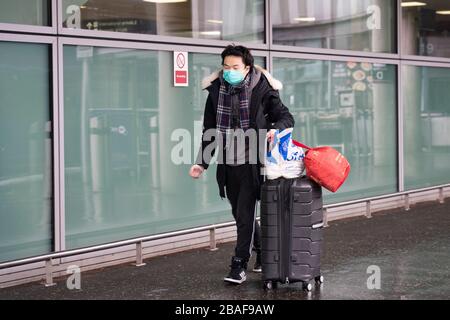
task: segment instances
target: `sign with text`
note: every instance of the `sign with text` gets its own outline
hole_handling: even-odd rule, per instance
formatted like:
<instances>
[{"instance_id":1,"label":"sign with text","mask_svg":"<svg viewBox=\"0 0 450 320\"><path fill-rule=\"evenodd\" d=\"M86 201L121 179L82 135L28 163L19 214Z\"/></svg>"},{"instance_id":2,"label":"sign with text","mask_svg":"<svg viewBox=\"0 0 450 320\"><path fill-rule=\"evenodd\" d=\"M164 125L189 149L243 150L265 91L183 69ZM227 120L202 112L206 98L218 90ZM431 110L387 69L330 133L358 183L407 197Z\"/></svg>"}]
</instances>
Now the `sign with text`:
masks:
<instances>
[{"instance_id":1,"label":"sign with text","mask_svg":"<svg viewBox=\"0 0 450 320\"><path fill-rule=\"evenodd\" d=\"M186 52L174 52L174 86L178 86L187 87L189 82L188 67L188 53Z\"/></svg>"}]
</instances>

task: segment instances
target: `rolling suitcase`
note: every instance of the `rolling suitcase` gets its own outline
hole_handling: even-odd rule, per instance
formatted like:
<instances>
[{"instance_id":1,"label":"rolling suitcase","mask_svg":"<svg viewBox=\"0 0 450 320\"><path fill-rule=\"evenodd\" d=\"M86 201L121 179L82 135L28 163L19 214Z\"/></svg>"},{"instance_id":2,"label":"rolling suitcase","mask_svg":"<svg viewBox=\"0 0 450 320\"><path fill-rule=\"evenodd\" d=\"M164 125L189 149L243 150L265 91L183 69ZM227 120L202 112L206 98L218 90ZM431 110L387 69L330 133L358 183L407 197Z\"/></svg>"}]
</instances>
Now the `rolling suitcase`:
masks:
<instances>
[{"instance_id":1,"label":"rolling suitcase","mask_svg":"<svg viewBox=\"0 0 450 320\"><path fill-rule=\"evenodd\" d=\"M276 288L278 282L285 284L302 281L303 290L312 291L312 279L321 284L323 280L320 271L320 261L323 226L322 197L322 191L319 185L307 177L301 177L294 179L281 178L273 180L266 180L262 187L261 196L262 264L262 277L265 289Z\"/></svg>"}]
</instances>

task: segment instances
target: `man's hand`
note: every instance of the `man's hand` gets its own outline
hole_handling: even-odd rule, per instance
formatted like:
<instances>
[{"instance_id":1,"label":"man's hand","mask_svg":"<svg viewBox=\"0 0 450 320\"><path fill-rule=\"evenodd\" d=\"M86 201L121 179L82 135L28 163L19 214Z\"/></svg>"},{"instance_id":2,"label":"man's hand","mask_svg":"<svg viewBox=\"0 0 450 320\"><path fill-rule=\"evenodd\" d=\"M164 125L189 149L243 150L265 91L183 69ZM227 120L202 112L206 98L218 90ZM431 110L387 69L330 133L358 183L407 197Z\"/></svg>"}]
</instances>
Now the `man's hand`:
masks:
<instances>
[{"instance_id":1,"label":"man's hand","mask_svg":"<svg viewBox=\"0 0 450 320\"><path fill-rule=\"evenodd\" d=\"M202 166L195 164L197 165L193 165L190 169L189 174L193 179L198 179L201 175L203 173L204 169Z\"/></svg>"},{"instance_id":2,"label":"man's hand","mask_svg":"<svg viewBox=\"0 0 450 320\"><path fill-rule=\"evenodd\" d=\"M277 130L276 129L272 129L268 132L267 133L266 138L267 136L267 140L269 143L273 143L272 142L274 139L275 134Z\"/></svg>"}]
</instances>

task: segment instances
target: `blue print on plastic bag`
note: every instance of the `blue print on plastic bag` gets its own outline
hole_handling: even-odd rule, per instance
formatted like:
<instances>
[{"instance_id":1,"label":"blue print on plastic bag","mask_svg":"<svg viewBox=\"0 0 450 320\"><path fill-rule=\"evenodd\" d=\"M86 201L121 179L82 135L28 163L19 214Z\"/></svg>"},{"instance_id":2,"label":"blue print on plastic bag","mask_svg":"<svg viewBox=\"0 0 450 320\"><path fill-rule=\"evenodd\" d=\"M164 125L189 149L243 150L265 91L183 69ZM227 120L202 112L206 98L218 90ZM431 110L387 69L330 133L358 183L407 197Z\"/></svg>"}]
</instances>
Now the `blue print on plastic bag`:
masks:
<instances>
[{"instance_id":1,"label":"blue print on plastic bag","mask_svg":"<svg viewBox=\"0 0 450 320\"><path fill-rule=\"evenodd\" d=\"M302 149L299 150L300 149L296 148L294 144L290 141L291 148L290 149L291 153L288 153L288 155L286 159L288 161L296 161L303 160L305 155L304 154ZM297 150L298 151L291 151L293 150Z\"/></svg>"},{"instance_id":2,"label":"blue print on plastic bag","mask_svg":"<svg viewBox=\"0 0 450 320\"><path fill-rule=\"evenodd\" d=\"M276 158L272 156L272 150L267 149L266 161L269 163L278 164L278 162ZM272 144L275 145L278 143L278 136L279 130L276 130L276 131L273 137Z\"/></svg>"},{"instance_id":3,"label":"blue print on plastic bag","mask_svg":"<svg viewBox=\"0 0 450 320\"><path fill-rule=\"evenodd\" d=\"M279 148L279 152L284 160L286 160L288 155L288 151L289 143L291 139L291 133L289 133L280 138Z\"/></svg>"},{"instance_id":4,"label":"blue print on plastic bag","mask_svg":"<svg viewBox=\"0 0 450 320\"><path fill-rule=\"evenodd\" d=\"M269 164L270 163L278 164L277 160L273 157L270 151L267 154L266 160Z\"/></svg>"}]
</instances>

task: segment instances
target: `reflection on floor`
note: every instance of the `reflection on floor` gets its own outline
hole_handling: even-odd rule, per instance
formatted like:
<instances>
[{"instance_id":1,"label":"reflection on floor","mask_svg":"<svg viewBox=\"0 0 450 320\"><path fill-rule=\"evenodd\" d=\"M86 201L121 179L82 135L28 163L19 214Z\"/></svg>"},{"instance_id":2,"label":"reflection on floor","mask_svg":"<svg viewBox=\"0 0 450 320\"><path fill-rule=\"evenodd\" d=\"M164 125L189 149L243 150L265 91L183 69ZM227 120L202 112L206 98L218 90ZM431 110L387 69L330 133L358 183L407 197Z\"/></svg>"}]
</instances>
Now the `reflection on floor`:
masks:
<instances>
[{"instance_id":1,"label":"reflection on floor","mask_svg":"<svg viewBox=\"0 0 450 320\"><path fill-rule=\"evenodd\" d=\"M255 299L268 300L341 299L450 299L450 214L450 201L448 198L443 205L433 202L414 205L408 213L401 209L375 214L372 219L358 218L335 221L325 230L322 263L322 271L326 282L320 287L315 287L311 293L302 292L300 284L282 285L274 292L265 292L262 288L261 275L250 272L247 282L239 286L226 285L222 280L228 269L229 259L233 252L233 243L219 245L219 250L212 252L202 249L148 259L145 267L137 268L130 265L123 265L104 269L100 271L82 273L81 290L67 290L65 279L59 279L57 286L46 288L41 284L35 283L0 290L0 299L197 299L238 300ZM369 289L367 285L368 279L372 274L367 272L372 265L380 268L380 289ZM162 270L169 271L168 276L161 276Z\"/></svg>"}]
</instances>

